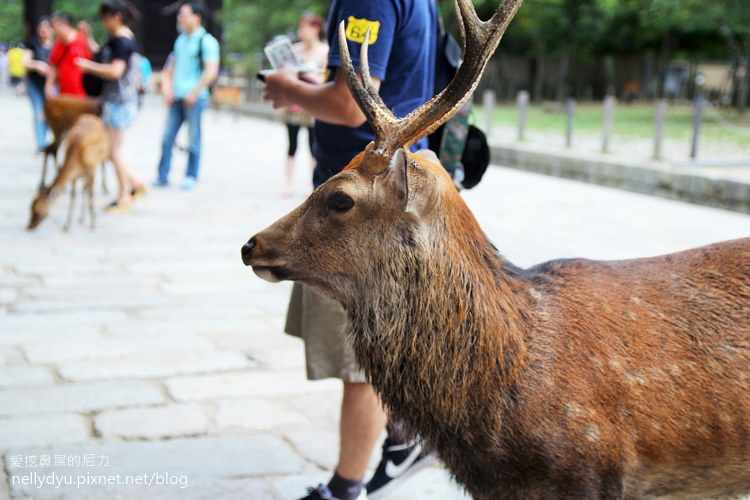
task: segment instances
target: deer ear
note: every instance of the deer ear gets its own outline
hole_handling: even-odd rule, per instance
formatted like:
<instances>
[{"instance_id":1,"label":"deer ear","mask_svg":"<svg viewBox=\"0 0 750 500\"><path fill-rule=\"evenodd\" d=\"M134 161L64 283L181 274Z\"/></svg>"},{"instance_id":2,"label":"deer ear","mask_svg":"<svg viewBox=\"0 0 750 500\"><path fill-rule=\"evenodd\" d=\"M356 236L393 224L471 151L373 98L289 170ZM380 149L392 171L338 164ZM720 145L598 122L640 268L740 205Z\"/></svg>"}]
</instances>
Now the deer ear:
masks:
<instances>
[{"instance_id":1,"label":"deer ear","mask_svg":"<svg viewBox=\"0 0 750 500\"><path fill-rule=\"evenodd\" d=\"M389 169L393 175L395 186L402 198L405 211L410 211L410 197L411 195L409 185L410 180L409 175L409 171L408 158L404 150L400 148L396 150L392 157Z\"/></svg>"},{"instance_id":2,"label":"deer ear","mask_svg":"<svg viewBox=\"0 0 750 500\"><path fill-rule=\"evenodd\" d=\"M420 172L419 164L410 159L405 149L402 148L397 150L393 155L389 169L393 177L396 189L403 201L403 208L405 212L410 212L418 216L422 216L427 204L425 199L424 179Z\"/></svg>"}]
</instances>

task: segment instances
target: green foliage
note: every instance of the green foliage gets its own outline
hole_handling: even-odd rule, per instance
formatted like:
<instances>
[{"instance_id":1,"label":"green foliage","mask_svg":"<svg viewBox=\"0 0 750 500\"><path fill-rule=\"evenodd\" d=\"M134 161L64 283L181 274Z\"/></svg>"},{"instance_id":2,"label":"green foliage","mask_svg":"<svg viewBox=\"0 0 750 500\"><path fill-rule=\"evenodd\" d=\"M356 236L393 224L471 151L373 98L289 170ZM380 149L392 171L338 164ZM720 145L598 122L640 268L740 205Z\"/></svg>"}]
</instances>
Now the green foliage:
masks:
<instances>
[{"instance_id":1,"label":"green foliage","mask_svg":"<svg viewBox=\"0 0 750 500\"><path fill-rule=\"evenodd\" d=\"M23 0L4 0L0 2L0 42L18 42L22 41L23 33Z\"/></svg>"},{"instance_id":2,"label":"green foliage","mask_svg":"<svg viewBox=\"0 0 750 500\"><path fill-rule=\"evenodd\" d=\"M82 20L86 20L93 26L98 19L99 5L99 1L81 0L54 0L54 10L59 11L66 12L72 15L76 21Z\"/></svg>"},{"instance_id":3,"label":"green foliage","mask_svg":"<svg viewBox=\"0 0 750 500\"><path fill-rule=\"evenodd\" d=\"M88 0L54 0L54 10L70 13L76 22L85 21L90 24L96 40L102 41L107 37L99 19L99 10L100 2Z\"/></svg>"},{"instance_id":4,"label":"green foliage","mask_svg":"<svg viewBox=\"0 0 750 500\"><path fill-rule=\"evenodd\" d=\"M526 0L511 24L501 46L501 51L536 57L556 57L569 50L579 60L605 54L629 53L633 54L659 50L667 40L670 51L689 58L704 57L729 59L738 58L743 47L750 42L750 8L747 0ZM244 74L252 74L265 63L262 47L277 34L294 33L299 15L307 9L326 17L331 0L275 0L272 6L256 0L224 0L224 9L219 15L224 27L223 49L228 56L228 62L244 69ZM0 41L20 41L22 36L23 0L0 0ZM53 9L70 12L78 19L86 19L92 26L96 37L101 40L105 34L97 17L99 2L90 0L55 0ZM452 0L439 0L438 4L447 30L458 34ZM473 0L479 14L484 20L491 15L500 0Z\"/></svg>"},{"instance_id":5,"label":"green foliage","mask_svg":"<svg viewBox=\"0 0 750 500\"><path fill-rule=\"evenodd\" d=\"M11 42L22 41L24 16L24 0L0 0L0 41ZM88 0L54 0L54 11L62 11L71 14L76 21L85 20L89 22L97 39L101 40L104 36L104 30L99 21L98 13L99 9L99 2Z\"/></svg>"},{"instance_id":6,"label":"green foliage","mask_svg":"<svg viewBox=\"0 0 750 500\"><path fill-rule=\"evenodd\" d=\"M550 55L559 55L568 43L579 49L578 54L591 51L595 46L592 41L600 36L603 27L601 10L596 0L526 0L505 35L503 45L503 50L535 56Z\"/></svg>"}]
</instances>

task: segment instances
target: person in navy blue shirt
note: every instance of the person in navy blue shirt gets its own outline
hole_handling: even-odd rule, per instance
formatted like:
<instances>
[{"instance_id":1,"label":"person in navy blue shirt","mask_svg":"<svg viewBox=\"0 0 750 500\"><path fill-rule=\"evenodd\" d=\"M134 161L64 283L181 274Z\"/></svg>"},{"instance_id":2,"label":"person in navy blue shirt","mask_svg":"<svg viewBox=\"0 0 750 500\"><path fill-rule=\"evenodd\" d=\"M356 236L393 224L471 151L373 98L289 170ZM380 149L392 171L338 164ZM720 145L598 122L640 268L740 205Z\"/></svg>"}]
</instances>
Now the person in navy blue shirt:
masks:
<instances>
[{"instance_id":1,"label":"person in navy blue shirt","mask_svg":"<svg viewBox=\"0 0 750 500\"><path fill-rule=\"evenodd\" d=\"M317 85L297 77L296 69L290 66L266 78L266 95L278 108L292 103L299 105L318 118L315 128L315 155L320 167L316 170L314 178L316 187L338 172L375 137L372 130L350 94L343 73L338 71L340 60L338 40L338 23L353 18L353 22L347 24L347 38L350 52L355 69L359 68L360 47L368 26L371 31L368 53L370 73L382 99L397 117L402 117L434 96L434 67L436 44L437 11L434 0L390 0L386 2L347 0L335 0L328 17L329 71L325 85ZM413 146L414 151L428 146L421 141Z\"/></svg>"},{"instance_id":2,"label":"person in navy blue shirt","mask_svg":"<svg viewBox=\"0 0 750 500\"><path fill-rule=\"evenodd\" d=\"M328 74L322 84L308 80L297 68L286 66L266 77L265 95L276 108L294 105L302 107L316 118L314 133L314 152L317 162L312 182L316 188L341 170L374 139L374 134L347 87L339 50L338 29L340 21L346 21L346 36L355 71L360 68L360 50L366 31L370 30L368 53L369 67L373 82L386 106L401 118L433 97L438 23L436 0L333 0L328 19ZM366 492L362 482L371 456L386 422L386 416L372 386L366 380L343 333L345 314L340 305L306 286L295 284L290 302L285 331L305 340L308 379L341 378L344 386L341 413L339 457L334 475L327 485L311 488L306 499L331 498L345 500L377 496L395 477L371 478ZM389 455L391 444L386 440L380 470L399 471L401 476L425 457L417 445L405 444ZM423 139L412 145L414 150L427 148L427 141Z\"/></svg>"}]
</instances>

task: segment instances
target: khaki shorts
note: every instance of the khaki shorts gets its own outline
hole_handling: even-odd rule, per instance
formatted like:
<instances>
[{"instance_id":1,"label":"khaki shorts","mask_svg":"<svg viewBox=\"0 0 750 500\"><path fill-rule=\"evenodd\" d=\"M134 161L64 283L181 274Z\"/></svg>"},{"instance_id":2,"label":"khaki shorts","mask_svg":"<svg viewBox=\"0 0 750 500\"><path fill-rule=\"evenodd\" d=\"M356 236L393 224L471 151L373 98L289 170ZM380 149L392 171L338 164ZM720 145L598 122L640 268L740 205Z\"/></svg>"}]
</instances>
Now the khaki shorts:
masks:
<instances>
[{"instance_id":1,"label":"khaki shorts","mask_svg":"<svg viewBox=\"0 0 750 500\"><path fill-rule=\"evenodd\" d=\"M302 338L305 344L307 376L310 381L327 378L338 378L347 382L366 382L364 373L356 362L353 350L344 332L346 316L342 306L337 302L323 295L306 285L295 283L293 287L286 319L285 332L291 335Z\"/></svg>"}]
</instances>

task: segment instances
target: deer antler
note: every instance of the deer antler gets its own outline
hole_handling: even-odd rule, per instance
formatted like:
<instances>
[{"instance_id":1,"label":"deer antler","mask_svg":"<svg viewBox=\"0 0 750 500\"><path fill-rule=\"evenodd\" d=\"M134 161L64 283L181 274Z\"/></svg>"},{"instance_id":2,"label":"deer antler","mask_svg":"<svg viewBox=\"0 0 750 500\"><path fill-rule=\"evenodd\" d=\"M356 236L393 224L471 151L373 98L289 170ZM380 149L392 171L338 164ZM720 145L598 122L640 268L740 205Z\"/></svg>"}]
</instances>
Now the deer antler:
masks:
<instances>
[{"instance_id":1,"label":"deer antler","mask_svg":"<svg viewBox=\"0 0 750 500\"><path fill-rule=\"evenodd\" d=\"M456 10L464 44L464 59L455 76L448 86L429 101L402 118L396 118L383 102L374 86L369 71L368 58L369 30L365 36L360 52L361 72L361 82L354 69L348 49L343 20L339 27L339 43L342 63L351 93L376 134L372 152L390 158L398 148L410 145L420 138L430 134L457 112L470 96L478 84L487 62L496 49L507 27L523 0L504 0L490 19L484 22L479 19L470 0L456 0Z\"/></svg>"}]
</instances>

